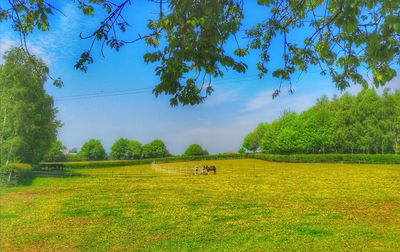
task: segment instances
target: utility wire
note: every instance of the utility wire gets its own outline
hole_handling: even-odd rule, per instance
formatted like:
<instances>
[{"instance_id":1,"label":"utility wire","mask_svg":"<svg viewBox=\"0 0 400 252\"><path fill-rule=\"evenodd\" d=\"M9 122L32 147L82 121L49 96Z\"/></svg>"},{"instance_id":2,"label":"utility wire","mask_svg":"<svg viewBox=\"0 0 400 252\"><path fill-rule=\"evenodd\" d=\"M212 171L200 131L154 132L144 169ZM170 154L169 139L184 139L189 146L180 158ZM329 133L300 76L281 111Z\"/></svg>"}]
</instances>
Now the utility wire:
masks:
<instances>
[{"instance_id":1,"label":"utility wire","mask_svg":"<svg viewBox=\"0 0 400 252\"><path fill-rule=\"evenodd\" d=\"M130 95L142 94L147 93L153 90L153 88L147 87L141 87L143 88L127 89L123 90L103 91L101 90L90 93L78 94L74 95L70 95L55 97L55 101L70 101L87 99L107 97ZM250 75L246 77L237 77L226 79L222 79L211 83L211 85L215 87L229 85L247 81L260 80L257 74L253 75ZM307 73L315 73L313 71ZM267 78L261 78L264 80Z\"/></svg>"},{"instance_id":2,"label":"utility wire","mask_svg":"<svg viewBox=\"0 0 400 252\"><path fill-rule=\"evenodd\" d=\"M135 89L118 90L110 91L103 91L101 90L90 93L79 94L75 95L70 95L55 97L57 99L62 99L60 100L67 98L83 97L97 95L111 94L115 94L127 92L140 91L147 90L151 90L151 88L137 88Z\"/></svg>"},{"instance_id":3,"label":"utility wire","mask_svg":"<svg viewBox=\"0 0 400 252\"><path fill-rule=\"evenodd\" d=\"M73 97L61 99L57 99L57 101L68 101L79 100L95 98L107 97L111 97L127 95L140 94L146 93L149 91L145 90L142 90L144 91L134 91L121 93L113 94L108 94L92 95L76 97Z\"/></svg>"},{"instance_id":4,"label":"utility wire","mask_svg":"<svg viewBox=\"0 0 400 252\"><path fill-rule=\"evenodd\" d=\"M137 94L141 94L146 93L153 90L153 88L137 88L135 89L118 90L110 91L103 91L101 90L91 93L80 94L63 96L55 97L55 100L60 101L66 101L86 99L106 97L115 96L119 96ZM234 78L226 79L210 83L212 84L210 85L217 84L219 86L247 81L255 80L260 79L257 77L253 77L258 75L256 75L252 76L249 76L245 78L238 77ZM232 80L236 80L237 81L232 81Z\"/></svg>"}]
</instances>

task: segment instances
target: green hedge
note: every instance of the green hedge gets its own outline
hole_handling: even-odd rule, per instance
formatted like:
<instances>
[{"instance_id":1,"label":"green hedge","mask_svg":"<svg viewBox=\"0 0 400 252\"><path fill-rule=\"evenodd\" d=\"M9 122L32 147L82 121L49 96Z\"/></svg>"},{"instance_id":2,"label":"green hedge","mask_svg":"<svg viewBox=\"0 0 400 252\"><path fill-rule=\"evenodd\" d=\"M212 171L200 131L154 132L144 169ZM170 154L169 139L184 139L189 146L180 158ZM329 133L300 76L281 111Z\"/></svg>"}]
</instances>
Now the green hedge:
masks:
<instances>
[{"instance_id":1,"label":"green hedge","mask_svg":"<svg viewBox=\"0 0 400 252\"><path fill-rule=\"evenodd\" d=\"M381 164L400 164L400 155L396 154L304 154L284 155L280 155L257 153L250 153L246 155L250 158L260 159L268 161L281 162L306 163L358 163Z\"/></svg>"},{"instance_id":2,"label":"green hedge","mask_svg":"<svg viewBox=\"0 0 400 252\"><path fill-rule=\"evenodd\" d=\"M0 169L0 186L15 186L19 184L23 184L27 181L31 179L32 175L31 171L32 171L33 168L31 164L21 163L10 163L9 165ZM11 181L8 181L8 179L11 172Z\"/></svg>"},{"instance_id":3,"label":"green hedge","mask_svg":"<svg viewBox=\"0 0 400 252\"><path fill-rule=\"evenodd\" d=\"M65 166L65 168L71 168L75 169L82 168L97 168L112 167L125 166L146 164L150 164L154 161L157 163L163 163L185 161L208 160L218 160L231 159L246 158L246 154L219 154L215 155L195 156L176 156L161 158L144 159L134 160L117 160L95 161L90 161L68 162L44 162L40 164L43 166L50 164L61 164Z\"/></svg>"},{"instance_id":4,"label":"green hedge","mask_svg":"<svg viewBox=\"0 0 400 252\"><path fill-rule=\"evenodd\" d=\"M67 160L68 161L72 161L70 162L75 161L73 162L80 161L85 161L84 157L83 159L79 154L71 154L69 153L65 155L65 156Z\"/></svg>"},{"instance_id":5,"label":"green hedge","mask_svg":"<svg viewBox=\"0 0 400 252\"><path fill-rule=\"evenodd\" d=\"M161 158L132 160L117 160L95 161L64 162L54 163L41 163L43 166L47 164L61 164L68 168L98 168L111 167L126 166L146 164L150 164L154 161L157 163L163 163L185 161L210 160L218 160L233 159L250 158L276 162L309 163L359 163L382 164L400 164L400 155L390 154L332 154L306 154L284 155L278 155L258 153L237 154L233 153L223 154L200 156L177 156Z\"/></svg>"}]
</instances>

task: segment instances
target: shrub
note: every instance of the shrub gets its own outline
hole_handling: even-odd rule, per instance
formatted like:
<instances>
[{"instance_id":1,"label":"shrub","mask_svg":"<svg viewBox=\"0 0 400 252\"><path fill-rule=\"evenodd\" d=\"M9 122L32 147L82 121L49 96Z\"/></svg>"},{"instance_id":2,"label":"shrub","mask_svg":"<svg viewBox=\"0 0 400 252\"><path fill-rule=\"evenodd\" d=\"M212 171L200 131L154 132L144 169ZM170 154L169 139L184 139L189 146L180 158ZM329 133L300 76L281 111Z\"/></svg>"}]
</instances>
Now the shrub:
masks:
<instances>
[{"instance_id":1,"label":"shrub","mask_svg":"<svg viewBox=\"0 0 400 252\"><path fill-rule=\"evenodd\" d=\"M22 163L11 163L4 167L5 170L14 170L27 171L33 168L32 167L30 164Z\"/></svg>"},{"instance_id":2,"label":"shrub","mask_svg":"<svg viewBox=\"0 0 400 252\"><path fill-rule=\"evenodd\" d=\"M243 147L241 147L238 151L238 153L243 154L247 153L246 152L246 149Z\"/></svg>"},{"instance_id":3,"label":"shrub","mask_svg":"<svg viewBox=\"0 0 400 252\"><path fill-rule=\"evenodd\" d=\"M6 166L2 167L0 170L0 185L8 185L8 186L12 185L14 186L21 183L26 180L31 178L31 175L32 165L24 163L11 163Z\"/></svg>"},{"instance_id":4,"label":"shrub","mask_svg":"<svg viewBox=\"0 0 400 252\"><path fill-rule=\"evenodd\" d=\"M50 162L62 162L67 160L66 156L63 151L66 149L62 144L61 142L57 140L58 141L53 142L51 147L47 154L45 155L44 160Z\"/></svg>"},{"instance_id":5,"label":"shrub","mask_svg":"<svg viewBox=\"0 0 400 252\"><path fill-rule=\"evenodd\" d=\"M84 161L86 160L79 155L80 154L74 153L68 153L64 156L66 156L66 161Z\"/></svg>"}]
</instances>

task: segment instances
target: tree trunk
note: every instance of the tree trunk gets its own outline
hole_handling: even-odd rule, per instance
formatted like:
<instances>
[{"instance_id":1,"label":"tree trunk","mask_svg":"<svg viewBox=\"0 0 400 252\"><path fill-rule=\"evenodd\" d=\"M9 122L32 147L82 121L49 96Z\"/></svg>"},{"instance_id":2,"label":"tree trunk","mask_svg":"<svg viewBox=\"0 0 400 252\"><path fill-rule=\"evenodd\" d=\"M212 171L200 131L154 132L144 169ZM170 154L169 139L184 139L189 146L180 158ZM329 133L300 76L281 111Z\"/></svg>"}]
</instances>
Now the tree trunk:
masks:
<instances>
[{"instance_id":1,"label":"tree trunk","mask_svg":"<svg viewBox=\"0 0 400 252\"><path fill-rule=\"evenodd\" d=\"M4 111L4 115L2 125L0 136L0 155L3 155L4 137L4 133L6 125L7 117L7 107L5 107ZM0 158L0 163L2 162L2 158Z\"/></svg>"},{"instance_id":2,"label":"tree trunk","mask_svg":"<svg viewBox=\"0 0 400 252\"><path fill-rule=\"evenodd\" d=\"M8 166L10 159L11 153L13 148L13 144L11 144L7 157L6 161L5 166Z\"/></svg>"},{"instance_id":3,"label":"tree trunk","mask_svg":"<svg viewBox=\"0 0 400 252\"><path fill-rule=\"evenodd\" d=\"M6 124L7 114L7 107L5 107L4 114L4 116L2 126L1 134L0 143L3 143L4 136L4 132Z\"/></svg>"},{"instance_id":4,"label":"tree trunk","mask_svg":"<svg viewBox=\"0 0 400 252\"><path fill-rule=\"evenodd\" d=\"M8 179L8 183L10 183L12 178L12 174L13 170L11 169L10 168Z\"/></svg>"},{"instance_id":5,"label":"tree trunk","mask_svg":"<svg viewBox=\"0 0 400 252\"><path fill-rule=\"evenodd\" d=\"M7 98L9 98L6 102L4 97L6 96L5 90L1 90L4 95L2 95L2 101L4 105L4 114L1 131L0 136L0 155L3 155L4 148L3 148L5 140L5 133L7 124L8 110L9 105L12 100L13 96ZM0 159L0 164L3 159L1 157ZM8 161L7 163L6 165L8 165ZM6 159L8 160L8 158Z\"/></svg>"}]
</instances>

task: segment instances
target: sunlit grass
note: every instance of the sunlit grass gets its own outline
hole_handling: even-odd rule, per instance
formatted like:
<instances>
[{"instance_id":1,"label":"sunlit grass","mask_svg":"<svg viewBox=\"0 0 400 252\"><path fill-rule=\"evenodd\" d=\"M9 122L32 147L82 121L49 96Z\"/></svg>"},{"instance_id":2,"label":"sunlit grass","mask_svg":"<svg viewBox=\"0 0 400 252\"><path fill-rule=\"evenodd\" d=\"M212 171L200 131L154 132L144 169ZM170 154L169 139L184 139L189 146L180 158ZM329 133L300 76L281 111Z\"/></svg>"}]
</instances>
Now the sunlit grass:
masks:
<instances>
[{"instance_id":1,"label":"sunlit grass","mask_svg":"<svg viewBox=\"0 0 400 252\"><path fill-rule=\"evenodd\" d=\"M36 178L31 186L0 189L0 195L1 251L30 250L63 251L156 250L333 250L375 250L400 251L400 165L291 164L266 162L258 160L227 160L222 161L187 162L125 167L75 170L84 176L60 178ZM195 164L200 167L205 164L217 165L217 175L191 176Z\"/></svg>"}]
</instances>

